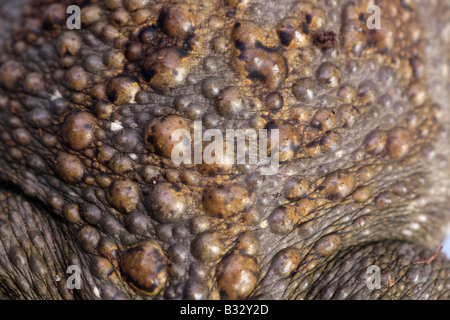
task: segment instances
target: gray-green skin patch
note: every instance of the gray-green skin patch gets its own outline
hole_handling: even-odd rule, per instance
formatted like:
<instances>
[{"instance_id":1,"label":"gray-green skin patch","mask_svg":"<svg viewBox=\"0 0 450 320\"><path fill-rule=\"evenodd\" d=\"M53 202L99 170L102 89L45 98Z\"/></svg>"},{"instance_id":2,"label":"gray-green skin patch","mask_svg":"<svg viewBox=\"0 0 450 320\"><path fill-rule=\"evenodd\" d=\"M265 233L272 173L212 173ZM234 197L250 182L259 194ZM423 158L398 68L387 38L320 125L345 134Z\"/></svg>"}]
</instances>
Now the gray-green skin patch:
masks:
<instances>
[{"instance_id":1,"label":"gray-green skin patch","mask_svg":"<svg viewBox=\"0 0 450 320\"><path fill-rule=\"evenodd\" d=\"M450 8L447 1L376 1L381 11L381 30L367 29L367 10L372 1L273 1L195 0L182 2L147 0L78 1L81 11L81 30L66 29L68 1L7 0L0 3L0 253L0 297L11 299L236 299L258 298L275 299L449 299L450 263L442 252L433 258L448 231L450 220L449 76L450 64ZM280 169L272 176L260 175L258 165L174 164L169 157L175 145L172 134L175 129L193 130L193 121L202 121L203 129L278 129L280 134ZM382 288L371 291L366 284L368 266L380 267ZM81 289L68 289L66 269L73 264L81 269Z\"/></svg>"}]
</instances>

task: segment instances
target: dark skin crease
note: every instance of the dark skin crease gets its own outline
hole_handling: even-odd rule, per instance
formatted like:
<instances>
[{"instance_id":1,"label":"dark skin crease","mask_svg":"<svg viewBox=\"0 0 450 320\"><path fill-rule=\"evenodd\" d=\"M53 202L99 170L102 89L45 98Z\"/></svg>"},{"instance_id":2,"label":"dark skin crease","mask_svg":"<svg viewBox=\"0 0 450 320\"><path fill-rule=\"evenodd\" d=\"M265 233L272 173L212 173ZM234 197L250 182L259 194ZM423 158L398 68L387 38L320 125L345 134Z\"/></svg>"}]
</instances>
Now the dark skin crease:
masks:
<instances>
[{"instance_id":1,"label":"dark skin crease","mask_svg":"<svg viewBox=\"0 0 450 320\"><path fill-rule=\"evenodd\" d=\"M369 1L239 1L229 0L172 2L147 0L75 1L3 1L0 5L0 258L0 298L11 299L448 299L450 294L450 262L440 248L450 222L449 124L450 12L449 4L415 1L377 1L381 14L381 29L367 28ZM274 175L261 175L258 165L174 164L170 155L177 142L171 135L177 129L193 130L193 121L202 121L202 129L278 129L280 134L279 169ZM81 30L66 29L66 8L73 3L81 7ZM81 269L81 289L68 289L66 269L73 264ZM380 267L381 289L370 290L366 284L368 266Z\"/></svg>"}]
</instances>

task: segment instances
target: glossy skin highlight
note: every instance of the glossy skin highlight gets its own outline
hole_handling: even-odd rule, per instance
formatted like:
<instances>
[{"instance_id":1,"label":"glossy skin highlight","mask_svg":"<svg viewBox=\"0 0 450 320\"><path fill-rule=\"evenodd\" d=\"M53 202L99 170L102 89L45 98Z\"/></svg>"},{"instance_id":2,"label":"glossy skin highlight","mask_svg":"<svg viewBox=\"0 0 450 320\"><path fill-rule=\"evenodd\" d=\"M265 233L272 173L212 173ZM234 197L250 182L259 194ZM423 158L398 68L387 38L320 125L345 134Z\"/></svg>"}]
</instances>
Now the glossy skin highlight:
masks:
<instances>
[{"instance_id":1,"label":"glossy skin highlight","mask_svg":"<svg viewBox=\"0 0 450 320\"><path fill-rule=\"evenodd\" d=\"M66 30L65 2L43 0L2 2L0 48L0 292L9 299L306 299L449 298L450 262L441 254L429 264L413 264L431 258L448 230L450 182L448 141L450 119L449 90L450 7L438 2L378 1L383 18L380 31L366 28L367 9L374 1L339 2L335 1L204 1L164 2L145 0L78 1L82 11L82 30ZM257 165L175 164L169 159L175 144L171 135L175 129L193 130L193 122L201 120L204 129L280 129L280 169L272 177L259 174ZM65 285L67 266L75 264L82 269L82 289L69 291ZM381 290L370 291L365 284L366 268L375 263L383 274Z\"/></svg>"}]
</instances>

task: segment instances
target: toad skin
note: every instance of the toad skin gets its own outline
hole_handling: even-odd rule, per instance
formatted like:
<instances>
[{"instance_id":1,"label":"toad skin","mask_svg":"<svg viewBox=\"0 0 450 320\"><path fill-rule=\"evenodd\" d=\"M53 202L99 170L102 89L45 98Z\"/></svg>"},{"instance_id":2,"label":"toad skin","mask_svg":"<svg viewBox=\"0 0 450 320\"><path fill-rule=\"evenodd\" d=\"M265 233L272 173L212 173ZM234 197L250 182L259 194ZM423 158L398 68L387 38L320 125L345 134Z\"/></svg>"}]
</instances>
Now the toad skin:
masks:
<instances>
[{"instance_id":1,"label":"toad skin","mask_svg":"<svg viewBox=\"0 0 450 320\"><path fill-rule=\"evenodd\" d=\"M450 295L450 261L441 253L429 263L416 263L433 257L448 231L450 220L450 94L450 4L445 1L351 1L319 0L315 1L197 0L185 1L121 0L92 1L3 0L0 5L0 258L0 298L13 299L448 299ZM280 134L280 169L272 176L260 175L257 165L174 164L170 158L174 143L170 136L175 129L191 129L194 121L202 121L203 129L278 129ZM67 7L74 4L81 8L81 30L66 29ZM369 265L380 266L382 289L370 290L365 284ZM68 290L66 269L73 264L81 269L81 289ZM368 7L376 2L381 11L381 29L367 29Z\"/></svg>"}]
</instances>

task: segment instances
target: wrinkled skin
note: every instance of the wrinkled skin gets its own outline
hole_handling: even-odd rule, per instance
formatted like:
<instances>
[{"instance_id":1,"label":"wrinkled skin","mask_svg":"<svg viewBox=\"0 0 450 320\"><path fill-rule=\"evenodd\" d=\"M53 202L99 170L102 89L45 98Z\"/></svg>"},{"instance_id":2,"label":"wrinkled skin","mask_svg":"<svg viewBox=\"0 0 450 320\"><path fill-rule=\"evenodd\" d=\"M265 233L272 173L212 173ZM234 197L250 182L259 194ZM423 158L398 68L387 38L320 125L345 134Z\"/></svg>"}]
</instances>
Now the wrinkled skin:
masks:
<instances>
[{"instance_id":1,"label":"wrinkled skin","mask_svg":"<svg viewBox=\"0 0 450 320\"><path fill-rule=\"evenodd\" d=\"M12 299L445 299L450 295L450 262L443 253L433 256L446 235L450 221L450 198L449 130L450 4L446 1L311 1L195 0L191 1L119 0L95 1L5 0L0 6L0 297ZM258 165L176 165L169 159L175 143L170 134L176 129L191 129L194 120L202 120L203 129L278 128L280 133L280 169L272 176L260 175ZM81 6L81 30L66 30L65 8L72 3ZM381 7L381 30L366 29L367 7L375 2ZM381 289L371 291L366 285L367 267L374 264L381 268ZM81 267L81 289L68 290L66 268L72 264Z\"/></svg>"}]
</instances>

